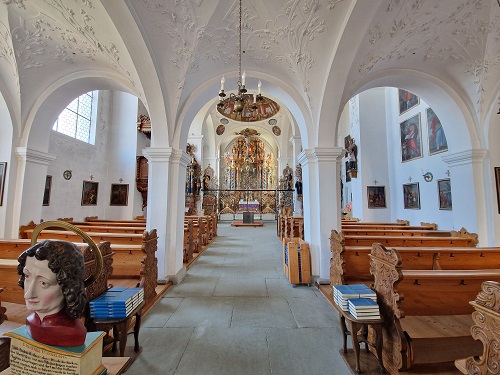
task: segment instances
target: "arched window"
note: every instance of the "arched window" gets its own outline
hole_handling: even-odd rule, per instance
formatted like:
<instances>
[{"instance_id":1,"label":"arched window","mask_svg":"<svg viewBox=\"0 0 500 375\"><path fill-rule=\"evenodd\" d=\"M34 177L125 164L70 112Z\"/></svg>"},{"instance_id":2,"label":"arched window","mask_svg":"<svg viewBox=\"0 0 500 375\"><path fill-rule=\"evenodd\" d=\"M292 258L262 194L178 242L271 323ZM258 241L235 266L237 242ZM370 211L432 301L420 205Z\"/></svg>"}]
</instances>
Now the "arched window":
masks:
<instances>
[{"instance_id":1,"label":"arched window","mask_svg":"<svg viewBox=\"0 0 500 375\"><path fill-rule=\"evenodd\" d=\"M84 142L94 144L95 134L95 123L98 91L91 91L76 98L61 112L53 127L53 130L71 137Z\"/></svg>"}]
</instances>

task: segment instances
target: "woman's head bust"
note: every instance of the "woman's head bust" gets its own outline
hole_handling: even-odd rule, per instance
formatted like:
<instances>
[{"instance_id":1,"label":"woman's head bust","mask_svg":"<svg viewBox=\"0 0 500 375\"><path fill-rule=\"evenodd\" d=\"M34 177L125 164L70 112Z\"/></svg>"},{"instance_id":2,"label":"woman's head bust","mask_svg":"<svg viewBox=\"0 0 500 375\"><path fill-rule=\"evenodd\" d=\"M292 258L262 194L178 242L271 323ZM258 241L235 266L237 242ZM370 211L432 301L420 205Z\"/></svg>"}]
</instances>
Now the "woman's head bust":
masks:
<instances>
[{"instance_id":1,"label":"woman's head bust","mask_svg":"<svg viewBox=\"0 0 500 375\"><path fill-rule=\"evenodd\" d=\"M64 308L67 315L71 318L76 319L81 317L84 311L86 302L86 296L84 286L84 278L85 274L83 254L77 246L70 242L65 241L45 240L34 245L22 253L18 258L18 273L21 277L18 283L25 291L25 296L27 308L36 312L42 307L43 303L38 302L31 304L29 301L31 288L39 288L43 294L50 287L51 277L59 285L52 289L61 289L60 290L63 300L61 304ZM32 287L30 283L35 282L32 276L36 276L39 279L36 285ZM48 297L54 299L60 298L57 294L58 292L54 290L52 297ZM46 266L52 272L52 276L46 269ZM53 300L49 303L56 304L57 302ZM35 274L30 275L31 271Z\"/></svg>"}]
</instances>

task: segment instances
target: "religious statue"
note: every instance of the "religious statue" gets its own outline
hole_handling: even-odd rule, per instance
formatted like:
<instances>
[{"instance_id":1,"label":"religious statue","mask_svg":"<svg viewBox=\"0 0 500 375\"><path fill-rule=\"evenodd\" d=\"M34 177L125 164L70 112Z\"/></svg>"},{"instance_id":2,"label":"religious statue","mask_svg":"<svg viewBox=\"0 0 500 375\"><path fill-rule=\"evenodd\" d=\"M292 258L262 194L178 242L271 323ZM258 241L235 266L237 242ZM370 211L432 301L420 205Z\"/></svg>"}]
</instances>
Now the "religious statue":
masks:
<instances>
[{"instance_id":1,"label":"religious statue","mask_svg":"<svg viewBox=\"0 0 500 375\"><path fill-rule=\"evenodd\" d=\"M349 147L347 148L348 160L348 169L351 170L357 170L357 146L355 143L354 139L351 138L350 142L349 143Z\"/></svg>"},{"instance_id":2,"label":"religious statue","mask_svg":"<svg viewBox=\"0 0 500 375\"><path fill-rule=\"evenodd\" d=\"M27 331L33 339L45 344L55 346L79 346L85 342L86 334L86 329L83 323L79 318L83 315L86 303L86 296L84 282L85 271L83 253L73 243L65 241L45 240L34 245L22 253L18 258L18 273L20 277L18 284L24 289L24 295L27 309L34 312L26 318L26 325Z\"/></svg>"}]
</instances>

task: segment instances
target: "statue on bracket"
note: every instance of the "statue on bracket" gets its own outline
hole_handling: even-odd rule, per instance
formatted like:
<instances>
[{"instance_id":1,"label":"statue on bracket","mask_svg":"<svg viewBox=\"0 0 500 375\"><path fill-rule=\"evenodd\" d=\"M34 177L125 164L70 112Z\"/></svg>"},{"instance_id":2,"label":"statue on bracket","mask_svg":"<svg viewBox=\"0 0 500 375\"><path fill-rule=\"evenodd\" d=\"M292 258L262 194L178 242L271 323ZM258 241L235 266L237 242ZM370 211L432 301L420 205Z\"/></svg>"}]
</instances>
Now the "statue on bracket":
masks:
<instances>
[{"instance_id":1,"label":"statue on bracket","mask_svg":"<svg viewBox=\"0 0 500 375\"><path fill-rule=\"evenodd\" d=\"M350 175L351 178L357 178L357 146L354 139L349 135L345 137L345 145L346 149L345 157L347 157L347 162L346 164L347 168L346 172Z\"/></svg>"}]
</instances>

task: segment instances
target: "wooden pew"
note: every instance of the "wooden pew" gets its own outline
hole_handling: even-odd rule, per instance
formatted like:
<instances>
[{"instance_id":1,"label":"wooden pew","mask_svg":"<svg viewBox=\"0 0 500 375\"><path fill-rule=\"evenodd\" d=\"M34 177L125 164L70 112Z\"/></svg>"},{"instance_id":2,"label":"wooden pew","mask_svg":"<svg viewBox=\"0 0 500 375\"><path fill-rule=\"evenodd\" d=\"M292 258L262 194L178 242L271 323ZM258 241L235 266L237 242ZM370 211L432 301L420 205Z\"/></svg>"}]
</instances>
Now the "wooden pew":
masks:
<instances>
[{"instance_id":1,"label":"wooden pew","mask_svg":"<svg viewBox=\"0 0 500 375\"><path fill-rule=\"evenodd\" d=\"M188 219L184 224L184 230L183 253L183 263L188 264L193 258L193 254L195 251L195 245L193 237L193 232L194 232L193 228L194 224L192 219Z\"/></svg>"},{"instance_id":2,"label":"wooden pew","mask_svg":"<svg viewBox=\"0 0 500 375\"><path fill-rule=\"evenodd\" d=\"M383 359L385 366L392 375L411 368L413 364L426 363L437 363L453 361L458 358L479 355L481 351L481 344L473 339L470 333L472 307L468 302L474 298L484 281L491 280L500 280L500 269L452 270L405 270L400 253L393 249L386 249L382 244L374 244L370 256L371 269L374 276L374 288L377 294L381 314L384 319Z\"/></svg>"},{"instance_id":3,"label":"wooden pew","mask_svg":"<svg viewBox=\"0 0 500 375\"><path fill-rule=\"evenodd\" d=\"M487 281L482 284L482 288L475 300L470 302L474 309L472 317L475 323L471 329L472 337L476 340L482 341L483 349L480 357L470 357L463 359L456 360L455 365L463 374L474 375L485 375L499 373L500 363L500 330L498 329L500 326L500 283L492 281Z\"/></svg>"},{"instance_id":4,"label":"wooden pew","mask_svg":"<svg viewBox=\"0 0 500 375\"><path fill-rule=\"evenodd\" d=\"M452 246L457 247L474 247L478 244L477 236L469 236L471 237L463 236L438 237L434 236L354 236L344 236L345 246L370 246L374 243L381 243L388 246L411 247L409 246L418 247L422 246L429 247L448 247Z\"/></svg>"},{"instance_id":5,"label":"wooden pew","mask_svg":"<svg viewBox=\"0 0 500 375\"><path fill-rule=\"evenodd\" d=\"M141 244L142 238L142 234L130 233L109 233L87 232L85 233L96 242L103 242L107 241L116 244ZM74 242L81 241L81 236L71 231L61 230L55 230L45 229L38 236L39 240L48 239L56 239ZM22 238L31 238L34 229L28 229L23 231Z\"/></svg>"},{"instance_id":6,"label":"wooden pew","mask_svg":"<svg viewBox=\"0 0 500 375\"><path fill-rule=\"evenodd\" d=\"M398 251L403 259L406 269L459 269L482 268L497 268L500 263L500 247L483 248L463 247L421 247L394 247ZM369 255L371 252L371 247L367 246L346 246L342 235L332 229L330 240L330 248L332 252L330 275L331 277L331 285L336 285L357 282L369 282L373 281L373 277L370 272L370 264Z\"/></svg>"},{"instance_id":7,"label":"wooden pew","mask_svg":"<svg viewBox=\"0 0 500 375\"><path fill-rule=\"evenodd\" d=\"M433 231L437 230L437 224L433 223L423 222L420 223L421 226L409 225L409 221L403 220L399 220L395 223L390 223L368 222L354 222L346 223L342 222L342 229L362 229L383 230L387 229L402 230L422 230Z\"/></svg>"},{"instance_id":8,"label":"wooden pew","mask_svg":"<svg viewBox=\"0 0 500 375\"><path fill-rule=\"evenodd\" d=\"M424 236L447 237L452 237L452 231L441 231L425 229L406 229L404 226L399 229L387 229L357 228L352 228L348 227L342 229L343 234L347 236L416 236Z\"/></svg>"}]
</instances>

